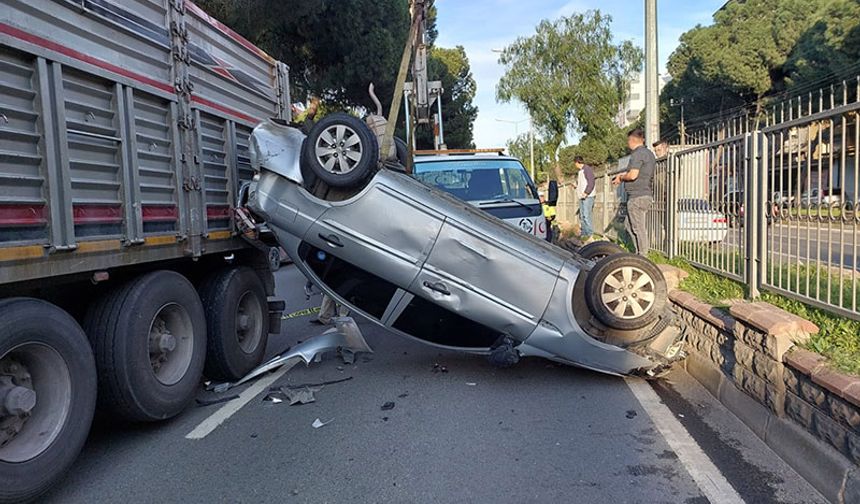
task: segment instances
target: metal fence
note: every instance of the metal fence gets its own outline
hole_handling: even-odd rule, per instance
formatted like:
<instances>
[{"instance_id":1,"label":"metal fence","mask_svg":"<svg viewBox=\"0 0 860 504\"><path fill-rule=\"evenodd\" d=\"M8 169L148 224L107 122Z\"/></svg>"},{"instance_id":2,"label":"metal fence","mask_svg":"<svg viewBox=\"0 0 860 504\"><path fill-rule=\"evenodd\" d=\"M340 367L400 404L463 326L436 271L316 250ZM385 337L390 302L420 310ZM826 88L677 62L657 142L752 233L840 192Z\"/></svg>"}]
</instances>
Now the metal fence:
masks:
<instances>
[{"instance_id":1,"label":"metal fence","mask_svg":"<svg viewBox=\"0 0 860 504\"><path fill-rule=\"evenodd\" d=\"M673 146L671 155L659 161L653 184L654 204L647 218L652 249L669 257L682 257L697 266L746 284L751 298L758 297L762 289L773 291L854 319L860 319L860 210L857 147L860 142L860 78L773 105L756 119L748 116L715 124L687 137L687 146ZM598 177L594 225L598 233L613 236L625 212L623 191L614 190L607 177Z\"/></svg>"}]
</instances>

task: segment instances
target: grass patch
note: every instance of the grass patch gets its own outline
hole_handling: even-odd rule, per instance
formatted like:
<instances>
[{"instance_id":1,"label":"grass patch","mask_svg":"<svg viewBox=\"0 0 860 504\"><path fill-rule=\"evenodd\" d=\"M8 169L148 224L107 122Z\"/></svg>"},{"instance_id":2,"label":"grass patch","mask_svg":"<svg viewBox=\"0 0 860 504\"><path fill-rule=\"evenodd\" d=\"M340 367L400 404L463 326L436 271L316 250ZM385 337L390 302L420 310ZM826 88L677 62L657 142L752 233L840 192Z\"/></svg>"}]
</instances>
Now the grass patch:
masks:
<instances>
[{"instance_id":1,"label":"grass patch","mask_svg":"<svg viewBox=\"0 0 860 504\"><path fill-rule=\"evenodd\" d=\"M820 332L812 337L804 347L828 358L833 367L843 372L860 376L860 322L814 307L776 293L762 292L761 300L808 320L820 327ZM682 258L668 259L658 253L650 253L649 258L657 264L669 264L688 272L690 276L681 282L680 289L694 295L705 302L719 308L726 308L729 300L745 298L746 289L743 284L695 267Z\"/></svg>"}]
</instances>

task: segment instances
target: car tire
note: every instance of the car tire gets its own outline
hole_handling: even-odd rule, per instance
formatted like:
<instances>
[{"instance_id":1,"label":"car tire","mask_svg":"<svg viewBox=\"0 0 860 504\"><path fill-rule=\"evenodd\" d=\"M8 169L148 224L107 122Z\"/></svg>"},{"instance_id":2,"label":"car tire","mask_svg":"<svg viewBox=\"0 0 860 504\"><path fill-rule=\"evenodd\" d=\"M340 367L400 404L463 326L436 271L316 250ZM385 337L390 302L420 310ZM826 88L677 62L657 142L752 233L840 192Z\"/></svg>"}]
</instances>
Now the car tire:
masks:
<instances>
[{"instance_id":1,"label":"car tire","mask_svg":"<svg viewBox=\"0 0 860 504\"><path fill-rule=\"evenodd\" d=\"M658 267L644 257L626 253L622 253L609 256L600 261L587 275L585 288L587 305L595 318L608 327L619 330L636 330L644 328L658 319L663 313L667 300L667 288L665 279Z\"/></svg>"},{"instance_id":2,"label":"car tire","mask_svg":"<svg viewBox=\"0 0 860 504\"><path fill-rule=\"evenodd\" d=\"M207 356L203 374L210 379L222 381L237 381L262 362L267 344L269 328L268 309L266 292L260 277L249 267L239 267L219 271L209 276L200 287L199 291L205 314L208 333L207 344Z\"/></svg>"},{"instance_id":3,"label":"car tire","mask_svg":"<svg viewBox=\"0 0 860 504\"><path fill-rule=\"evenodd\" d=\"M580 248L577 252L578 255L583 258L590 261L598 261L608 256L626 252L623 248L613 242L605 241L597 241L588 244Z\"/></svg>"},{"instance_id":4,"label":"car tire","mask_svg":"<svg viewBox=\"0 0 860 504\"><path fill-rule=\"evenodd\" d=\"M93 346L99 378L99 406L126 420L136 422L154 422L177 416L190 402L196 393L202 374L206 353L206 323L203 306L193 285L181 274L170 271L157 271L143 275L108 293L90 307L85 320L85 328Z\"/></svg>"},{"instance_id":5,"label":"car tire","mask_svg":"<svg viewBox=\"0 0 860 504\"><path fill-rule=\"evenodd\" d=\"M20 394L20 390L10 391L12 385L32 389L36 406L14 437L4 438L0 434L0 503L19 503L34 500L49 490L73 464L86 441L94 415L96 399L96 369L89 342L79 324L63 310L49 303L37 299L16 298L0 301L0 375L5 383L3 394ZM0 415L0 419L6 427L16 417ZM13 399L9 395L0 398L0 403ZM27 400L18 395L17 401Z\"/></svg>"},{"instance_id":6,"label":"car tire","mask_svg":"<svg viewBox=\"0 0 860 504\"><path fill-rule=\"evenodd\" d=\"M324 182L330 187L350 189L358 186L377 170L379 157L379 148L377 138L371 129L360 119L345 113L336 113L327 116L314 125L304 143L302 149L302 164L308 167L318 179Z\"/></svg>"},{"instance_id":7,"label":"car tire","mask_svg":"<svg viewBox=\"0 0 860 504\"><path fill-rule=\"evenodd\" d=\"M394 140L396 152L397 160L400 165L405 169L408 165L409 151L408 143L399 137L395 137Z\"/></svg>"}]
</instances>

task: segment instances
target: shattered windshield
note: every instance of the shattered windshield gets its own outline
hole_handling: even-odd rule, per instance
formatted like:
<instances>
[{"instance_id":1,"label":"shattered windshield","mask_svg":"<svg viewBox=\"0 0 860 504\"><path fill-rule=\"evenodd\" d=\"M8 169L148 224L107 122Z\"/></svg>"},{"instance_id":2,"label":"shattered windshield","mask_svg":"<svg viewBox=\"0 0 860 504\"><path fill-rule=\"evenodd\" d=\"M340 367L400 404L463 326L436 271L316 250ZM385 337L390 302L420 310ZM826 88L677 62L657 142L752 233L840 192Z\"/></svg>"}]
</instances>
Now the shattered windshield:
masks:
<instances>
[{"instance_id":1,"label":"shattered windshield","mask_svg":"<svg viewBox=\"0 0 860 504\"><path fill-rule=\"evenodd\" d=\"M420 162L415 165L414 177L426 184L438 188L463 200L472 202L483 201L537 199L537 195L527 176L525 169L519 161L507 159L475 159L471 160L451 160Z\"/></svg>"}]
</instances>

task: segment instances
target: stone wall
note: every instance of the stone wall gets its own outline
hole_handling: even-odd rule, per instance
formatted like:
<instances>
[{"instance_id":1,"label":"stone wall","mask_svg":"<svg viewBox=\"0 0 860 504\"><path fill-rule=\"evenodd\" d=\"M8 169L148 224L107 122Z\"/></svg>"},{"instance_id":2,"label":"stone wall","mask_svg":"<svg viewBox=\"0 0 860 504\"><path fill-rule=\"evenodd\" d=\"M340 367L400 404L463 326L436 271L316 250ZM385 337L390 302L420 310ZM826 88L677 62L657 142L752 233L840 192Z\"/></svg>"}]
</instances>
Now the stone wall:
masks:
<instances>
[{"instance_id":1,"label":"stone wall","mask_svg":"<svg viewBox=\"0 0 860 504\"><path fill-rule=\"evenodd\" d=\"M684 272L663 266L670 289L670 297L687 344L686 369L788 462L833 502L860 502L860 379L839 373L827 366L823 357L801 348L818 329L815 325L766 303L737 303L727 309L717 309L676 288Z\"/></svg>"}]
</instances>

